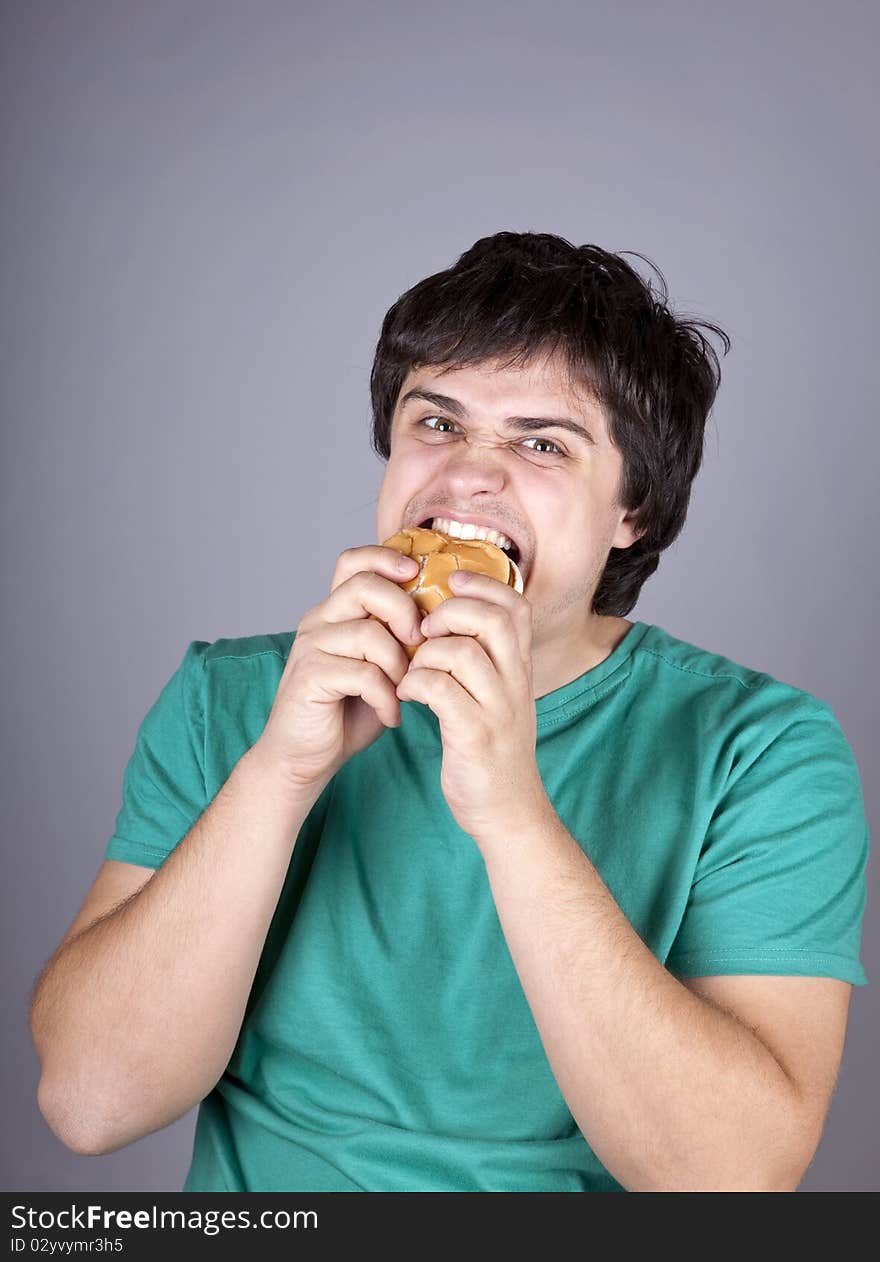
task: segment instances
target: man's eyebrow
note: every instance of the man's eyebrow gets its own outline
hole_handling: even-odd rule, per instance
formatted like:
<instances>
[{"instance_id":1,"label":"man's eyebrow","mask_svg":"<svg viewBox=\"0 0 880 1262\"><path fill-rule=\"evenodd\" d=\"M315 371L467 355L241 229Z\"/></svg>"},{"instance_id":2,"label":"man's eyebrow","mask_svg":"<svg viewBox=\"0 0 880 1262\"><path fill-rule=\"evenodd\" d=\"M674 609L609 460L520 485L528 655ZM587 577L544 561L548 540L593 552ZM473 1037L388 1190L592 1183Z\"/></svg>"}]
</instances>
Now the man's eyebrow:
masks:
<instances>
[{"instance_id":1,"label":"man's eyebrow","mask_svg":"<svg viewBox=\"0 0 880 1262\"><path fill-rule=\"evenodd\" d=\"M554 427L573 433L591 445L597 445L594 436L581 424L571 419L562 417L543 418L514 416L506 418L503 423L509 427L520 432L528 432ZM442 410L450 412L459 419L467 419L468 411L464 404L452 397L419 388L415 388L408 391L402 398L399 405L401 410L409 401L421 399Z\"/></svg>"}]
</instances>

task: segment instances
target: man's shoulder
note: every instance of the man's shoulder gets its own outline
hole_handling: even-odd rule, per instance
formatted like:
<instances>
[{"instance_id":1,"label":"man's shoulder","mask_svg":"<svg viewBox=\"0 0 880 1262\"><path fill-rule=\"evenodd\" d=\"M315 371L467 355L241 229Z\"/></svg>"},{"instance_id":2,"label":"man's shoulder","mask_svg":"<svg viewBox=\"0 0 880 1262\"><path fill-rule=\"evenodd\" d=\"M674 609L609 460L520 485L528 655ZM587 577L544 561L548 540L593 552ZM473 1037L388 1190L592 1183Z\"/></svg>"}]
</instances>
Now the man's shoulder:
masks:
<instances>
[{"instance_id":1,"label":"man's shoulder","mask_svg":"<svg viewBox=\"0 0 880 1262\"><path fill-rule=\"evenodd\" d=\"M209 731L205 742L220 741L224 749L249 748L264 726L286 664L295 633L288 631L233 637L220 637L212 641L197 640L190 643L182 668L178 673L182 681L181 695L192 716L198 714Z\"/></svg>"},{"instance_id":2,"label":"man's shoulder","mask_svg":"<svg viewBox=\"0 0 880 1262\"><path fill-rule=\"evenodd\" d=\"M854 786L859 775L855 754L835 707L827 700L762 668L744 664L735 657L694 644L656 627L639 648L644 652L640 693L646 698L646 719L664 741L678 748L700 750L700 756L738 777L763 756L780 774L794 766L833 767L836 778Z\"/></svg>"},{"instance_id":3,"label":"man's shoulder","mask_svg":"<svg viewBox=\"0 0 880 1262\"><path fill-rule=\"evenodd\" d=\"M206 667L225 664L233 667L237 664L244 664L250 659L268 656L278 658L285 663L295 636L295 631L283 631L285 632L256 634L238 637L221 637L211 641L199 641L200 654Z\"/></svg>"},{"instance_id":4,"label":"man's shoulder","mask_svg":"<svg viewBox=\"0 0 880 1262\"><path fill-rule=\"evenodd\" d=\"M751 666L724 653L678 637L656 624L651 625L651 634L645 637L640 647L643 662L653 673L657 681L676 691L741 717L771 713L790 721L805 717L834 718L834 712L829 702L810 691L757 666Z\"/></svg>"}]
</instances>

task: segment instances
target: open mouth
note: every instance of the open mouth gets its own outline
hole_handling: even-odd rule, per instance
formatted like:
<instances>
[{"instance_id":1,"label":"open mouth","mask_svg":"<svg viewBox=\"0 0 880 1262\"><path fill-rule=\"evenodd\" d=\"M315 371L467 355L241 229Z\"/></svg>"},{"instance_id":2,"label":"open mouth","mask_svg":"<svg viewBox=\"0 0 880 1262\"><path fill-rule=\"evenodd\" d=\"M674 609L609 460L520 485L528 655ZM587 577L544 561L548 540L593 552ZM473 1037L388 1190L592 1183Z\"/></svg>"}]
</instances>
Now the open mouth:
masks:
<instances>
[{"instance_id":1,"label":"open mouth","mask_svg":"<svg viewBox=\"0 0 880 1262\"><path fill-rule=\"evenodd\" d=\"M504 546L497 544L501 549L515 564L519 563L521 554L517 545L512 540L508 546ZM432 517L427 519L419 524L420 528L428 529L432 529L432 522L436 519Z\"/></svg>"}]
</instances>

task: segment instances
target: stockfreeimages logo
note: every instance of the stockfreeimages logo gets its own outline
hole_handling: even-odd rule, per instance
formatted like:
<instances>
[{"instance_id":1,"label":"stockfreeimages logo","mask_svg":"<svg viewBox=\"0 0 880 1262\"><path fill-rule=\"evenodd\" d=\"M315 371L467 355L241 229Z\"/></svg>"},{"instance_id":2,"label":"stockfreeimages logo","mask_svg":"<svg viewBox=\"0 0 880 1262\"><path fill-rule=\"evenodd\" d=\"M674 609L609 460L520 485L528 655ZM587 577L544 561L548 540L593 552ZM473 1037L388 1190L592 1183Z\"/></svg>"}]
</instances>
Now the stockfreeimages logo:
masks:
<instances>
[{"instance_id":1,"label":"stockfreeimages logo","mask_svg":"<svg viewBox=\"0 0 880 1262\"><path fill-rule=\"evenodd\" d=\"M243 1229L286 1230L290 1228L318 1228L317 1212L312 1210L264 1210L255 1218L246 1210L235 1211L159 1210L156 1206L136 1211L107 1209L100 1205L89 1205L81 1209L73 1205L60 1211L38 1210L22 1205L12 1206L12 1229L20 1231L63 1231L150 1230L163 1229L200 1231L207 1235L215 1235L224 1229Z\"/></svg>"}]
</instances>

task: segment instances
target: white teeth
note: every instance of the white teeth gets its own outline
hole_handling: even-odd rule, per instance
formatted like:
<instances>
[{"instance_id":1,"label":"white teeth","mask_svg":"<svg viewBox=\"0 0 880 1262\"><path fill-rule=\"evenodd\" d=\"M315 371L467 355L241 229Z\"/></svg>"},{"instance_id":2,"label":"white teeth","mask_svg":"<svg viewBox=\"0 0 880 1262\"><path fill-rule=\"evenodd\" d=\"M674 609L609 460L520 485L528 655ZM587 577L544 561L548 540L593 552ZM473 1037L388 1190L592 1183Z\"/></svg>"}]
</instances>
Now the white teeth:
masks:
<instances>
[{"instance_id":1,"label":"white teeth","mask_svg":"<svg viewBox=\"0 0 880 1262\"><path fill-rule=\"evenodd\" d=\"M431 529L441 531L455 537L465 539L479 539L488 541L505 550L513 548L513 541L499 531L485 527L437 517L431 521Z\"/></svg>"}]
</instances>

